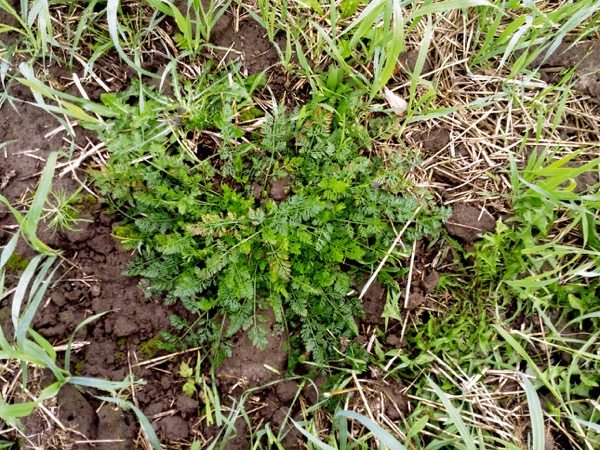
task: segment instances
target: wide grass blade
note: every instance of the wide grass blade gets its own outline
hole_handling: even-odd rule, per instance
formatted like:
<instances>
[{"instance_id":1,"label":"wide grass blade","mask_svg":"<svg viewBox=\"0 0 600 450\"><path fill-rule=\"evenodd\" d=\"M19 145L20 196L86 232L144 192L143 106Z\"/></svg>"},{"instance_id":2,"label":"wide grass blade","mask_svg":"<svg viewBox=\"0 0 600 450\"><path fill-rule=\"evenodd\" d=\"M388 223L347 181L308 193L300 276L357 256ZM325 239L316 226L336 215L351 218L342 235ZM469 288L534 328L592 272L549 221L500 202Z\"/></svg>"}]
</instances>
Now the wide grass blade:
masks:
<instances>
[{"instance_id":1,"label":"wide grass blade","mask_svg":"<svg viewBox=\"0 0 600 450\"><path fill-rule=\"evenodd\" d=\"M154 78L158 78L158 75L145 70L131 60L120 45L118 16L119 0L107 0L107 18L109 33L115 48L121 59L138 72L139 74Z\"/></svg>"},{"instance_id":2,"label":"wide grass blade","mask_svg":"<svg viewBox=\"0 0 600 450\"><path fill-rule=\"evenodd\" d=\"M521 378L525 389L529 409L532 433L532 450L545 450L545 438L544 417L539 398L535 389L528 377L522 374Z\"/></svg>"},{"instance_id":3,"label":"wide grass blade","mask_svg":"<svg viewBox=\"0 0 600 450\"><path fill-rule=\"evenodd\" d=\"M0 255L0 270L2 270L9 260L11 256L12 256L17 245L20 235L17 231L11 238L8 243L4 246L1 254Z\"/></svg>"},{"instance_id":4,"label":"wide grass blade","mask_svg":"<svg viewBox=\"0 0 600 450\"><path fill-rule=\"evenodd\" d=\"M42 260L43 256L41 255L36 255L29 263L21 275L13 296L13 301L11 307L11 316L13 327L18 334L19 326L19 319L22 306L25 302L25 298L26 292L38 266Z\"/></svg>"},{"instance_id":5,"label":"wide grass blade","mask_svg":"<svg viewBox=\"0 0 600 450\"><path fill-rule=\"evenodd\" d=\"M335 417L343 417L356 420L372 432L373 435L384 445L391 450L406 450L406 448L395 439L392 435L371 419L365 416L352 411L338 411L335 415Z\"/></svg>"},{"instance_id":6,"label":"wide grass blade","mask_svg":"<svg viewBox=\"0 0 600 450\"><path fill-rule=\"evenodd\" d=\"M37 238L37 230L43 211L44 206L52 185L52 180L57 159L58 154L53 151L49 156L29 211L24 215L17 211L4 196L0 195L0 203L4 204L14 216L20 227L20 233L25 239L38 253L55 255L57 253Z\"/></svg>"},{"instance_id":7,"label":"wide grass blade","mask_svg":"<svg viewBox=\"0 0 600 450\"><path fill-rule=\"evenodd\" d=\"M0 418L7 422L11 422L15 419L29 416L34 411L37 406L37 402L28 402L24 403L8 404L0 402Z\"/></svg>"},{"instance_id":8,"label":"wide grass blade","mask_svg":"<svg viewBox=\"0 0 600 450\"><path fill-rule=\"evenodd\" d=\"M68 373L70 371L71 351L73 341L77 332L83 328L90 323L109 313L110 311L104 311L104 312L93 315L85 319L77 325L75 329L71 335L67 344L65 355L65 369Z\"/></svg>"},{"instance_id":9,"label":"wide grass blade","mask_svg":"<svg viewBox=\"0 0 600 450\"><path fill-rule=\"evenodd\" d=\"M292 419L291 421L298 431L306 437L311 443L317 447L322 450L336 450L335 448L325 443L315 436L314 436L306 430L297 422Z\"/></svg>"},{"instance_id":10,"label":"wide grass blade","mask_svg":"<svg viewBox=\"0 0 600 450\"><path fill-rule=\"evenodd\" d=\"M141 410L130 402L117 398L102 396L95 397L97 398L116 405L123 410L131 409L136 416L144 433L148 439L154 450L162 450L162 446L150 422Z\"/></svg>"},{"instance_id":11,"label":"wide grass blade","mask_svg":"<svg viewBox=\"0 0 600 450\"><path fill-rule=\"evenodd\" d=\"M30 88L37 104L41 108L50 113L54 113L61 114L75 118L83 124L102 124L102 120L91 116L85 112L86 110L105 117L111 117L115 116L115 112L102 105L73 96L69 94L58 91L47 86L37 79L30 65L21 62L18 69L25 78L15 78L22 84ZM44 101L44 97L51 98L59 104L59 106L49 105ZM80 103L81 107L76 104Z\"/></svg>"},{"instance_id":12,"label":"wide grass blade","mask_svg":"<svg viewBox=\"0 0 600 450\"><path fill-rule=\"evenodd\" d=\"M88 387L105 391L109 392L113 392L130 388L132 384L146 384L142 380L138 380L134 381L130 379L127 379L123 381L111 381L97 378L74 376L69 378L69 383L81 386Z\"/></svg>"},{"instance_id":13,"label":"wide grass blade","mask_svg":"<svg viewBox=\"0 0 600 450\"><path fill-rule=\"evenodd\" d=\"M39 270L33 284L30 289L31 294L30 299L22 315L19 320L19 327L16 331L16 339L18 343L23 342L32 322L36 312L43 299L50 282L56 270L56 268L48 275L49 270L51 269L55 261L55 257L49 257L44 263Z\"/></svg>"},{"instance_id":14,"label":"wide grass blade","mask_svg":"<svg viewBox=\"0 0 600 450\"><path fill-rule=\"evenodd\" d=\"M459 413L445 393L433 380L428 377L428 382L442 403L451 420L457 428L463 442L468 450L476 450L476 446L470 433Z\"/></svg>"}]
</instances>

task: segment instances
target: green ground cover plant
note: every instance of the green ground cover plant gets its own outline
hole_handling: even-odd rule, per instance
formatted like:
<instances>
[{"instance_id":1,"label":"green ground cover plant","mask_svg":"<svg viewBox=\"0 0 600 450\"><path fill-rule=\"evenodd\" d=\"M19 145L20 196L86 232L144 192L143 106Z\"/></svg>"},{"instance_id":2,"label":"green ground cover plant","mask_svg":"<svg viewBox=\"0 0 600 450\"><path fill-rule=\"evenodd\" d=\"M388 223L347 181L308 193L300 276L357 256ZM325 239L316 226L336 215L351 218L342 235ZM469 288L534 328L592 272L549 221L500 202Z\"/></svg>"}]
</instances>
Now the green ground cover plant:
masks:
<instances>
[{"instance_id":1,"label":"green ground cover plant","mask_svg":"<svg viewBox=\"0 0 600 450\"><path fill-rule=\"evenodd\" d=\"M448 213L433 206L426 192L413 189L403 176L417 160L371 144L380 128L368 129L361 119L367 111L359 91L339 104L314 101L293 112L278 106L267 112L258 111L251 100L252 81L207 73L183 89L185 104L169 102L142 88L134 88L124 94L103 96L104 104L121 113L119 118L108 120L100 133L111 153L110 161L94 179L113 210L128 218L115 232L125 245L139 252L127 272L144 278L143 284L149 294L165 294L167 302L181 301L187 310L198 317L191 334L203 342L187 342L193 346L214 338L215 313L224 314L228 323L225 336L231 336L240 329L247 330L257 346L266 345L265 309L273 310L277 322L301 336L303 348L319 362L334 354L332 348L342 339L358 335L356 320L362 313L356 292L359 284L390 247L397 229L413 220L415 224L406 235L407 242L426 236L435 240ZM397 121L393 115L382 116L377 123L391 128ZM392 280L397 274L383 273L380 278ZM250 132L246 123L259 123Z\"/></svg>"}]
</instances>

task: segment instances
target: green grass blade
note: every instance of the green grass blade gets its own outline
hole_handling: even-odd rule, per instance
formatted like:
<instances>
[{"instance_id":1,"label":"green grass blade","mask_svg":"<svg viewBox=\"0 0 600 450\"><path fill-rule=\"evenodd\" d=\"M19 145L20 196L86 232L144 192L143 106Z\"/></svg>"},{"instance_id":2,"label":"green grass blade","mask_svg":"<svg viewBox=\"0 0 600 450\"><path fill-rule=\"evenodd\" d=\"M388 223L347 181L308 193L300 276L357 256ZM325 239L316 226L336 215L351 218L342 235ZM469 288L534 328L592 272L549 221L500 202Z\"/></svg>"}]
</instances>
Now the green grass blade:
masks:
<instances>
[{"instance_id":1,"label":"green grass blade","mask_svg":"<svg viewBox=\"0 0 600 450\"><path fill-rule=\"evenodd\" d=\"M36 255L29 263L21 275L15 291L13 295L13 299L11 307L11 316L12 322L15 332L18 332L19 328L20 316L21 308L25 301L25 297L28 286L35 273L37 268L43 257L42 255ZM26 334L27 329L25 329Z\"/></svg>"},{"instance_id":2,"label":"green grass blade","mask_svg":"<svg viewBox=\"0 0 600 450\"><path fill-rule=\"evenodd\" d=\"M385 64L377 76L373 86L372 93L373 94L383 88L391 78L398 63L398 60L405 47L404 25L405 26L402 8L400 0L393 0L392 5L392 25L389 45L385 52Z\"/></svg>"},{"instance_id":3,"label":"green grass blade","mask_svg":"<svg viewBox=\"0 0 600 450\"><path fill-rule=\"evenodd\" d=\"M406 448L401 444L387 431L378 424L369 418L365 416L352 411L337 411L334 417L343 417L355 420L357 421L370 430L375 437L390 450L406 450Z\"/></svg>"},{"instance_id":4,"label":"green grass blade","mask_svg":"<svg viewBox=\"0 0 600 450\"><path fill-rule=\"evenodd\" d=\"M33 248L38 252L42 254L55 254L57 253L37 238L37 231L44 209L47 198L52 186L53 177L58 155L58 152L53 152L48 156L47 161L31 205L21 224L21 231L24 237Z\"/></svg>"},{"instance_id":5,"label":"green grass blade","mask_svg":"<svg viewBox=\"0 0 600 450\"><path fill-rule=\"evenodd\" d=\"M530 416L533 442L532 450L545 450L545 438L544 417L539 398L533 385L529 379L522 373L521 379L525 389Z\"/></svg>"},{"instance_id":6,"label":"green grass blade","mask_svg":"<svg viewBox=\"0 0 600 450\"><path fill-rule=\"evenodd\" d=\"M11 238L8 243L4 246L1 254L0 255L0 270L2 270L9 260L13 254L17 244L20 236L19 232L16 232Z\"/></svg>"},{"instance_id":7,"label":"green grass blade","mask_svg":"<svg viewBox=\"0 0 600 450\"><path fill-rule=\"evenodd\" d=\"M409 111L412 111L416 96L418 83L423 69L434 33L434 26L431 19L431 16L428 16L424 34L419 50L414 70L411 76L409 91Z\"/></svg>"},{"instance_id":8,"label":"green grass blade","mask_svg":"<svg viewBox=\"0 0 600 450\"><path fill-rule=\"evenodd\" d=\"M19 24L29 37L30 43L34 43L35 39L31 33L31 29L28 25L16 11L11 5L10 3L5 0L0 0L0 8L7 12L13 18L18 21ZM22 31L19 32L23 33Z\"/></svg>"},{"instance_id":9,"label":"green grass blade","mask_svg":"<svg viewBox=\"0 0 600 450\"><path fill-rule=\"evenodd\" d=\"M56 360L56 352L51 344L46 339L33 329L29 329L29 333L35 342L51 359L55 364Z\"/></svg>"},{"instance_id":10,"label":"green grass blade","mask_svg":"<svg viewBox=\"0 0 600 450\"><path fill-rule=\"evenodd\" d=\"M372 0L366 8L343 30L339 36L340 37L346 34L353 29L357 28L351 40L351 47L355 46L357 41L365 35L368 31L372 29L373 25L381 14L388 0Z\"/></svg>"},{"instance_id":11,"label":"green grass blade","mask_svg":"<svg viewBox=\"0 0 600 450\"><path fill-rule=\"evenodd\" d=\"M447 396L435 382L428 377L428 381L430 385L443 404L451 420L457 428L459 433L462 438L463 442L468 450L476 450L476 446L470 433L459 413Z\"/></svg>"},{"instance_id":12,"label":"green grass blade","mask_svg":"<svg viewBox=\"0 0 600 450\"><path fill-rule=\"evenodd\" d=\"M122 381L111 381L97 378L74 376L69 378L69 383L101 390L109 392L114 392L116 391L130 388L132 384L144 384L144 382L140 380L133 381L129 379Z\"/></svg>"},{"instance_id":13,"label":"green grass blade","mask_svg":"<svg viewBox=\"0 0 600 450\"><path fill-rule=\"evenodd\" d=\"M148 439L154 450L162 450L162 446L150 422L141 410L131 403L121 399L103 396L98 396L97 398L104 401L115 404L124 410L132 410L136 416L144 433Z\"/></svg>"},{"instance_id":14,"label":"green grass blade","mask_svg":"<svg viewBox=\"0 0 600 450\"><path fill-rule=\"evenodd\" d=\"M542 372L537 366L520 343L506 330L502 327L496 324L492 325L505 340L527 363L530 368L535 372L537 376L546 386L557 400L562 401L561 396L554 386L549 382Z\"/></svg>"},{"instance_id":15,"label":"green grass blade","mask_svg":"<svg viewBox=\"0 0 600 450\"><path fill-rule=\"evenodd\" d=\"M432 2L411 12L408 19L410 20L427 15L433 14L437 14L457 9L463 9L480 6L486 6L494 8L496 7L490 2L486 0L446 0L448 1Z\"/></svg>"},{"instance_id":16,"label":"green grass blade","mask_svg":"<svg viewBox=\"0 0 600 450\"><path fill-rule=\"evenodd\" d=\"M297 422L292 419L291 421L298 431L306 437L311 443L317 447L322 450L336 450L335 448L325 443L315 436L311 434L306 430Z\"/></svg>"},{"instance_id":17,"label":"green grass blade","mask_svg":"<svg viewBox=\"0 0 600 450\"><path fill-rule=\"evenodd\" d=\"M20 360L22 362L30 362L51 371L57 380L63 382L65 379L65 372L57 366L54 360L47 354L45 350L36 343L27 339L22 344L17 354L15 354L15 358ZM24 371L23 375L26 376L28 372ZM26 385L25 381L22 385Z\"/></svg>"},{"instance_id":18,"label":"green grass blade","mask_svg":"<svg viewBox=\"0 0 600 450\"><path fill-rule=\"evenodd\" d=\"M154 78L158 77L157 75L143 69L130 59L123 49L120 44L119 35L118 13L119 5L119 0L107 0L107 18L109 33L115 48L121 59L138 72L139 74Z\"/></svg>"},{"instance_id":19,"label":"green grass blade","mask_svg":"<svg viewBox=\"0 0 600 450\"><path fill-rule=\"evenodd\" d=\"M25 341L27 331L28 332L36 312L41 302L44 298L45 293L48 287L56 269L48 275L48 273L54 263L55 259L54 257L49 257L41 267L30 289L31 295L28 303L22 315L19 320L19 329L16 329L16 339L18 343Z\"/></svg>"},{"instance_id":20,"label":"green grass blade","mask_svg":"<svg viewBox=\"0 0 600 450\"><path fill-rule=\"evenodd\" d=\"M595 432L600 434L600 424L587 421L574 417L573 420L578 423L589 428Z\"/></svg>"},{"instance_id":21,"label":"green grass blade","mask_svg":"<svg viewBox=\"0 0 600 450\"><path fill-rule=\"evenodd\" d=\"M71 350L73 341L75 336L78 332L80 330L87 325L92 322L109 313L111 311L104 311L104 312L93 315L85 319L77 325L75 329L71 335L67 344L65 355L65 361L64 366L66 371L70 373Z\"/></svg>"},{"instance_id":22,"label":"green grass blade","mask_svg":"<svg viewBox=\"0 0 600 450\"><path fill-rule=\"evenodd\" d=\"M15 419L29 416L34 410L37 406L36 402L17 403L13 404L7 404L0 401L0 417L3 421L7 422L11 422Z\"/></svg>"}]
</instances>

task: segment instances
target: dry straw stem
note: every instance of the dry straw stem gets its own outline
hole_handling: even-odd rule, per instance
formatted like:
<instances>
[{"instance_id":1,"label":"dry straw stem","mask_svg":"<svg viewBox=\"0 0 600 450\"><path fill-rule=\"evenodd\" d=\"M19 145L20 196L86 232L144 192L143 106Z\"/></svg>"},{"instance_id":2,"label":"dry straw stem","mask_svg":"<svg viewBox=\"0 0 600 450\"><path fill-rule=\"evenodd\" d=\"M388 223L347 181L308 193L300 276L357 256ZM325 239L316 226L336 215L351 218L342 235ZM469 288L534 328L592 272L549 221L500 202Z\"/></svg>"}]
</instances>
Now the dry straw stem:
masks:
<instances>
[{"instance_id":1,"label":"dry straw stem","mask_svg":"<svg viewBox=\"0 0 600 450\"><path fill-rule=\"evenodd\" d=\"M362 299L372 284L376 279L379 273L384 266L388 258L390 257L394 250L400 242L403 235L416 217L421 209L423 205L419 205L414 212L412 217L403 227L397 235L395 239L376 269L363 287L359 296L359 299Z\"/></svg>"}]
</instances>

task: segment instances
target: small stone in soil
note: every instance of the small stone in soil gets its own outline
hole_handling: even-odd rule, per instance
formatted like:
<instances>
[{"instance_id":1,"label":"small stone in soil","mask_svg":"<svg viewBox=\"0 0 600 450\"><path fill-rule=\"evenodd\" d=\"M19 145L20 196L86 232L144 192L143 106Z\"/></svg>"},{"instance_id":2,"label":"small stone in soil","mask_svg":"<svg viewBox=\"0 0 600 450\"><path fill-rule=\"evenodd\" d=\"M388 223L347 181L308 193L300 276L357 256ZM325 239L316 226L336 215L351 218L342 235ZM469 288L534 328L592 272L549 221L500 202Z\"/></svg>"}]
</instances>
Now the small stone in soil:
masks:
<instances>
[{"instance_id":1,"label":"small stone in soil","mask_svg":"<svg viewBox=\"0 0 600 450\"><path fill-rule=\"evenodd\" d=\"M436 288L439 283L440 278L438 272L435 270L433 270L427 274L421 282L421 285L423 289L424 289L426 293L430 293Z\"/></svg>"},{"instance_id":2,"label":"small stone in soil","mask_svg":"<svg viewBox=\"0 0 600 450\"><path fill-rule=\"evenodd\" d=\"M270 195L273 200L278 201L282 201L286 199L289 195L289 187L291 183L291 177L288 175L284 176L284 177L277 179L271 181L270 191Z\"/></svg>"},{"instance_id":3,"label":"small stone in soil","mask_svg":"<svg viewBox=\"0 0 600 450\"><path fill-rule=\"evenodd\" d=\"M282 403L287 404L292 402L296 395L298 391L299 387L298 383L291 381L284 381L277 384L276 388L276 392L279 399Z\"/></svg>"},{"instance_id":4,"label":"small stone in soil","mask_svg":"<svg viewBox=\"0 0 600 450\"><path fill-rule=\"evenodd\" d=\"M375 280L369 287L365 294L363 302L365 314L365 322L373 324L381 324L384 320L382 316L385 304L386 294L386 289L382 284ZM363 287L361 285L360 290L362 291Z\"/></svg>"},{"instance_id":5,"label":"small stone in soil","mask_svg":"<svg viewBox=\"0 0 600 450\"><path fill-rule=\"evenodd\" d=\"M179 411L184 415L188 415L196 412L199 406L199 401L195 400L184 395L180 395L176 401L176 406Z\"/></svg>"},{"instance_id":6,"label":"small stone in soil","mask_svg":"<svg viewBox=\"0 0 600 450\"><path fill-rule=\"evenodd\" d=\"M88 242L88 246L98 253L105 255L109 254L114 251L115 247L115 242L113 238L110 234L98 234L92 239Z\"/></svg>"},{"instance_id":7,"label":"small stone in soil","mask_svg":"<svg viewBox=\"0 0 600 450\"><path fill-rule=\"evenodd\" d=\"M407 343L406 341L399 336L394 334L393 334L386 336L386 344L394 348L402 348L406 347Z\"/></svg>"},{"instance_id":8,"label":"small stone in soil","mask_svg":"<svg viewBox=\"0 0 600 450\"><path fill-rule=\"evenodd\" d=\"M133 448L132 435L132 427L127 424L124 412L109 405L103 405L98 412L98 439L113 441L109 443L106 442L97 444L95 449L106 450L128 450Z\"/></svg>"},{"instance_id":9,"label":"small stone in soil","mask_svg":"<svg viewBox=\"0 0 600 450\"><path fill-rule=\"evenodd\" d=\"M289 411L289 409L285 407L280 407L273 415L271 420L274 425L278 428L280 427L288 415Z\"/></svg>"},{"instance_id":10,"label":"small stone in soil","mask_svg":"<svg viewBox=\"0 0 600 450\"><path fill-rule=\"evenodd\" d=\"M70 385L66 385L59 391L57 400L59 405L59 418L63 424L70 428L74 429L89 439L94 439L93 433L95 428L96 414L94 409L81 393L74 387Z\"/></svg>"},{"instance_id":11,"label":"small stone in soil","mask_svg":"<svg viewBox=\"0 0 600 450\"><path fill-rule=\"evenodd\" d=\"M66 301L65 296L63 292L53 292L50 297L52 302L58 306L62 306L64 305Z\"/></svg>"},{"instance_id":12,"label":"small stone in soil","mask_svg":"<svg viewBox=\"0 0 600 450\"><path fill-rule=\"evenodd\" d=\"M407 309L411 310L419 308L419 307L425 303L425 297L419 292L412 292L409 297L408 306L407 304Z\"/></svg>"},{"instance_id":13,"label":"small stone in soil","mask_svg":"<svg viewBox=\"0 0 600 450\"><path fill-rule=\"evenodd\" d=\"M320 394L321 387L325 383L326 379L325 377L320 375L313 380L313 382L307 382L302 392L303 395L309 404L314 404L318 401Z\"/></svg>"},{"instance_id":14,"label":"small stone in soil","mask_svg":"<svg viewBox=\"0 0 600 450\"><path fill-rule=\"evenodd\" d=\"M170 440L178 440L187 438L189 434L189 428L188 423L184 419L177 415L169 416L162 419L159 424L160 425L160 429L166 438Z\"/></svg>"},{"instance_id":15,"label":"small stone in soil","mask_svg":"<svg viewBox=\"0 0 600 450\"><path fill-rule=\"evenodd\" d=\"M472 244L478 238L481 233L495 231L496 220L486 211L470 205L462 204L457 204L453 206L453 213L450 220L445 224L449 234L459 238L466 242Z\"/></svg>"},{"instance_id":16,"label":"small stone in soil","mask_svg":"<svg viewBox=\"0 0 600 450\"><path fill-rule=\"evenodd\" d=\"M125 317L121 316L115 322L113 330L113 334L117 337L124 337L128 336L137 332L139 328L137 324L131 320L130 320Z\"/></svg>"}]
</instances>

